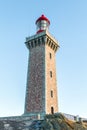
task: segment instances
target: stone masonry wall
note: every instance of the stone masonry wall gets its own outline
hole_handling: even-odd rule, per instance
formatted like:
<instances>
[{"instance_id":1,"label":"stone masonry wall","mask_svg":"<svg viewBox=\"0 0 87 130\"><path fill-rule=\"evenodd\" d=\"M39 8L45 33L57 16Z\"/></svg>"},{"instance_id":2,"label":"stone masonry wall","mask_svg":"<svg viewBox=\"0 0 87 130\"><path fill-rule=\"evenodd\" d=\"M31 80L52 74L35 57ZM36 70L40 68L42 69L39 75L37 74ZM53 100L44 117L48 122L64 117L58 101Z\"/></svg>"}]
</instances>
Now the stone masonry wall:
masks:
<instances>
[{"instance_id":1,"label":"stone masonry wall","mask_svg":"<svg viewBox=\"0 0 87 130\"><path fill-rule=\"evenodd\" d=\"M54 109L54 113L58 112L58 104L57 97L58 99L57 94L57 87L56 74L56 70L55 55L55 51L50 47L48 46L50 45L46 45L46 54L45 58L46 64L45 62L46 66L45 68L46 70L46 113L51 113L51 107L55 108ZM51 97L51 91L53 91L53 97ZM52 78L50 75L50 71L52 71ZM51 54L51 59L50 56L50 52Z\"/></svg>"},{"instance_id":2,"label":"stone masonry wall","mask_svg":"<svg viewBox=\"0 0 87 130\"><path fill-rule=\"evenodd\" d=\"M44 85L45 87L45 75L44 71L45 67L44 64L45 66L44 60L45 62L45 46L43 45L39 45L30 49L29 60L28 73L27 84L26 97L26 101L25 108L26 112L32 113L33 112L39 112L39 113L45 110L45 92L44 87L45 89Z\"/></svg>"}]
</instances>

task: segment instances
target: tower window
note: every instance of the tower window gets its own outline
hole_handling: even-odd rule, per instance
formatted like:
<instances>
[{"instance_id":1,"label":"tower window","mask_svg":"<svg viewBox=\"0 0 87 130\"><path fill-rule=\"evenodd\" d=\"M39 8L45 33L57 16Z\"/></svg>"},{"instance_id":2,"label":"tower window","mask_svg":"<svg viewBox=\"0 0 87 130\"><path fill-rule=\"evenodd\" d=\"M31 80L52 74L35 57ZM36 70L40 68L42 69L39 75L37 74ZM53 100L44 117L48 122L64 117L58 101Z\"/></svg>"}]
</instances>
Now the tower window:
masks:
<instances>
[{"instance_id":1,"label":"tower window","mask_svg":"<svg viewBox=\"0 0 87 130\"><path fill-rule=\"evenodd\" d=\"M51 107L51 114L54 114L54 109L55 108Z\"/></svg>"},{"instance_id":2,"label":"tower window","mask_svg":"<svg viewBox=\"0 0 87 130\"><path fill-rule=\"evenodd\" d=\"M52 55L53 54L49 53L50 60L52 57Z\"/></svg>"},{"instance_id":3,"label":"tower window","mask_svg":"<svg viewBox=\"0 0 87 130\"><path fill-rule=\"evenodd\" d=\"M52 79L52 71L50 71L50 76Z\"/></svg>"},{"instance_id":4,"label":"tower window","mask_svg":"<svg viewBox=\"0 0 87 130\"><path fill-rule=\"evenodd\" d=\"M51 89L51 97L53 97L53 91Z\"/></svg>"}]
</instances>

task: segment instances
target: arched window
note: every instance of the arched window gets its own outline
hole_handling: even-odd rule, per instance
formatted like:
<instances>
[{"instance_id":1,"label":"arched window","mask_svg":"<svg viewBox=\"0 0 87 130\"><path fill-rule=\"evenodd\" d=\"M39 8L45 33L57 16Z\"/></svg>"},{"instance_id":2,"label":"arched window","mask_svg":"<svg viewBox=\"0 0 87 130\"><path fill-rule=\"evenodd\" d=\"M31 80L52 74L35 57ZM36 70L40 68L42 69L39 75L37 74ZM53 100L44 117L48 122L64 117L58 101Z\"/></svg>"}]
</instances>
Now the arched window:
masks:
<instances>
[{"instance_id":1,"label":"arched window","mask_svg":"<svg viewBox=\"0 0 87 130\"><path fill-rule=\"evenodd\" d=\"M53 54L49 53L50 60L52 57L52 55Z\"/></svg>"},{"instance_id":2,"label":"arched window","mask_svg":"<svg viewBox=\"0 0 87 130\"><path fill-rule=\"evenodd\" d=\"M50 76L52 79L52 71L50 71Z\"/></svg>"},{"instance_id":3,"label":"arched window","mask_svg":"<svg viewBox=\"0 0 87 130\"><path fill-rule=\"evenodd\" d=\"M51 89L51 97L53 97L53 91Z\"/></svg>"}]
</instances>

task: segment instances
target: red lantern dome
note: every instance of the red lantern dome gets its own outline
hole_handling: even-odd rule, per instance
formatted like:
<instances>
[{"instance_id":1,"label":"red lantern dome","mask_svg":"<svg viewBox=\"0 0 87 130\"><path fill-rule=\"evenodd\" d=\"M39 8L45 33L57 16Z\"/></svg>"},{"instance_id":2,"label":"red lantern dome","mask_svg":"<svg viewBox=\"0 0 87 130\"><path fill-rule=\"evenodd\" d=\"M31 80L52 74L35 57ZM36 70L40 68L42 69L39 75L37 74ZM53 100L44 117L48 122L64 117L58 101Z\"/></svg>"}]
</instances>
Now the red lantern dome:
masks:
<instances>
[{"instance_id":1,"label":"red lantern dome","mask_svg":"<svg viewBox=\"0 0 87 130\"><path fill-rule=\"evenodd\" d=\"M37 29L37 33L39 33L45 30L48 30L50 23L49 19L47 18L43 15L36 20Z\"/></svg>"}]
</instances>

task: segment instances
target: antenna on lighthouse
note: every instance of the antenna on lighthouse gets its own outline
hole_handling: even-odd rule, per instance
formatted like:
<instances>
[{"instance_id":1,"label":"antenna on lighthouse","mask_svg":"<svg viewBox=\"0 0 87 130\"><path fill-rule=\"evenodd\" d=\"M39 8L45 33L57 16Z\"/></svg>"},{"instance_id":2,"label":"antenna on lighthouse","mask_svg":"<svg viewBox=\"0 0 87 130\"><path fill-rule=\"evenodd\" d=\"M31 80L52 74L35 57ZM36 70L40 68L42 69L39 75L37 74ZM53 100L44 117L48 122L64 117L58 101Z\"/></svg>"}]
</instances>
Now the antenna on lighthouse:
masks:
<instances>
[{"instance_id":1,"label":"antenna on lighthouse","mask_svg":"<svg viewBox=\"0 0 87 130\"><path fill-rule=\"evenodd\" d=\"M40 17L36 20L37 32L35 33L39 33L45 30L48 30L49 28L50 23L49 19L42 14L41 17Z\"/></svg>"}]
</instances>

